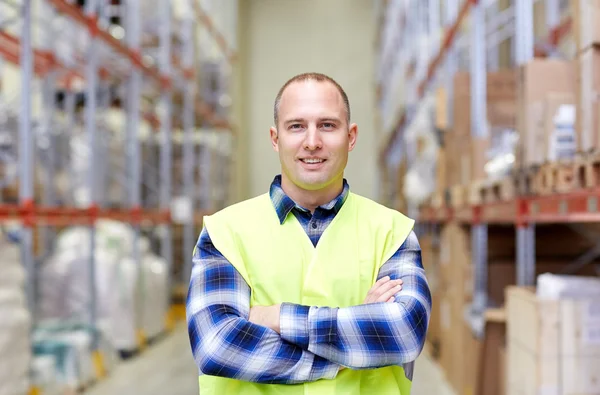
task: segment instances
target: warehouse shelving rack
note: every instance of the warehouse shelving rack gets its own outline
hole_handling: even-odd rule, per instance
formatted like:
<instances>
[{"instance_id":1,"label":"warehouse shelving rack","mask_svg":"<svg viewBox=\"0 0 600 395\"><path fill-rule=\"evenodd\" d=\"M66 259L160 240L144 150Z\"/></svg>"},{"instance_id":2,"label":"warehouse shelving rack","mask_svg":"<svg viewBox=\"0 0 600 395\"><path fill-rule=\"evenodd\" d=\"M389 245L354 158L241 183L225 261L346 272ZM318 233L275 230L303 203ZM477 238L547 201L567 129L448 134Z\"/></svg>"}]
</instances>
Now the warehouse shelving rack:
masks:
<instances>
[{"instance_id":1,"label":"warehouse shelving rack","mask_svg":"<svg viewBox=\"0 0 600 395\"><path fill-rule=\"evenodd\" d=\"M143 52L142 41L142 0L119 2L107 0L86 0L83 7L66 0L47 0L40 2L24 0L19 4L9 1L0 2L7 9L12 9L13 16L3 19L0 34L0 60L19 66L21 84L18 111L18 154L13 165L18 169L18 200L0 203L0 221L18 221L21 226L22 261L27 271L27 297L34 326L36 321L36 261L33 236L38 227L43 235L42 253L48 253L56 226L88 225L92 235L90 249L90 325L95 328L97 317L95 284L94 223L101 218L111 219L130 224L136 233L132 257L139 263L138 238L143 227L161 227L160 255L167 260L171 275L173 264L171 201L173 197L172 164L172 144L174 127L182 129L183 193L188 199L188 211L192 214L184 223L183 256L191 256L196 235L194 231L206 210L200 206L198 189L227 191L227 177L195 176L211 170L206 161L194 158L199 133L206 127L224 134L234 133L230 121L202 99L197 85L202 72L196 52L198 29L207 29L222 51L223 62L230 67L235 60L235 49L230 46L209 13L195 0L185 0L182 26L174 26L171 0L160 0L156 15L159 20L158 47L155 57ZM57 194L54 177L59 161L56 129L64 130L64 137L71 137L77 118L75 85L84 86L83 138L88 151L85 175L87 196L76 205L71 198ZM104 117L116 100L125 111L124 162L119 174L106 174L107 152L102 145L111 138L106 132ZM151 131L145 139L159 148L160 154L155 185L145 185L142 170L155 168L156 164L142 159L140 128L145 121ZM35 159L40 139L46 139L43 196L38 196ZM123 194L118 206L105 198L107 176L121 178ZM32 106L38 80L42 83L42 114L39 120L33 120ZM142 198L142 185L159 194L157 205L145 205ZM65 96L63 112L57 110L55 92L61 90ZM191 270L191 258L178 278L185 285ZM181 94L183 104L179 110L172 101L175 94ZM173 51L173 36L181 43L180 55ZM120 29L112 30L111 18L120 17ZM39 44L34 41L34 28L41 29ZM35 4L40 7L42 17L33 17ZM101 356L96 353L99 376L102 371ZM112 93L114 86L122 89L121 97ZM9 25L20 25L11 32ZM169 285L176 280L169 277Z\"/></svg>"},{"instance_id":2,"label":"warehouse shelving rack","mask_svg":"<svg viewBox=\"0 0 600 395\"><path fill-rule=\"evenodd\" d=\"M400 158L406 157L409 164L415 148L404 145L403 136L424 97L436 87L443 85L446 92L446 117L452 126L452 81L456 72L465 64L470 73L471 111L471 137L486 137L486 72L498 69L498 45L509 39L512 46L512 65L520 66L535 57L556 56L559 43L571 31L572 21L571 15L564 16L565 3L558 0L513 0L506 9L499 11L497 0L458 0L396 1L384 1L385 22L378 43L380 50L377 91L384 127L391 131L383 143L380 155L380 167L391 174L397 171ZM454 221L471 227L471 253L474 270L474 296L469 319L474 333L480 336L483 330L483 313L487 306L487 257L488 225L513 225L516 229L517 285L531 285L535 284L535 225L547 223L587 223L600 221L600 211L598 207L599 188L595 187L573 192L540 196L518 196L511 200L488 204L468 205L458 208L447 206L418 208L418 229L420 233L440 230L438 225ZM545 4L546 36L534 37L533 6L539 1ZM392 97L400 79L404 79L405 93L402 104L394 103ZM592 254L584 254L577 263L591 262L596 256ZM470 26L467 34L459 33L468 20Z\"/></svg>"}]
</instances>

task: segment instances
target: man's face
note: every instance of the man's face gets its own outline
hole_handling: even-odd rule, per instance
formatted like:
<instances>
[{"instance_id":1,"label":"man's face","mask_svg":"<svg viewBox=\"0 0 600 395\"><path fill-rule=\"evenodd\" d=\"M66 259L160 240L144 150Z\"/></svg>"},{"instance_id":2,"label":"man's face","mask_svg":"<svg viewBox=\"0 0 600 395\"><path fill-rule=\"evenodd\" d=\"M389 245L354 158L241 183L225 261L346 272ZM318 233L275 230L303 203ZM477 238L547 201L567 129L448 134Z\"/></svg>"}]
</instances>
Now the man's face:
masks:
<instances>
[{"instance_id":1,"label":"man's face","mask_svg":"<svg viewBox=\"0 0 600 395\"><path fill-rule=\"evenodd\" d=\"M334 85L328 82L308 81L294 82L286 88L281 98L279 108L279 119L277 128L271 128L271 138L274 149L279 155L282 168L282 176L303 190L320 190L343 178L343 172L348 160L348 153L355 147L357 128L356 124L348 125L346 112L342 96Z\"/></svg>"}]
</instances>

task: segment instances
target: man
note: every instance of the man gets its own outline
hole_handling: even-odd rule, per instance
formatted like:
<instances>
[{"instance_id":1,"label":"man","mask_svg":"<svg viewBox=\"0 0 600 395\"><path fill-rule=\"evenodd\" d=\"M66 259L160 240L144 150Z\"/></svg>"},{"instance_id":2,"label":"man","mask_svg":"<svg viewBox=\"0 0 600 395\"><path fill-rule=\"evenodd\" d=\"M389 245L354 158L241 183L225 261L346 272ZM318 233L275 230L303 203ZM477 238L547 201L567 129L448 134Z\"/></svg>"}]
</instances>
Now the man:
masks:
<instances>
[{"instance_id":1,"label":"man","mask_svg":"<svg viewBox=\"0 0 600 395\"><path fill-rule=\"evenodd\" d=\"M394 394L409 395L414 363L423 348L431 306L431 298L421 261L419 244L412 229L414 221L397 212L351 192L343 174L348 158L356 143L358 127L350 122L350 107L345 92L333 79L321 74L309 73L295 76L281 88L275 101L274 116L275 126L270 129L271 142L281 161L281 175L276 176L268 193L232 206L204 219L204 226L193 255L194 263L187 304L188 329L193 353L200 372L200 391L201 395L244 394Z\"/></svg>"}]
</instances>

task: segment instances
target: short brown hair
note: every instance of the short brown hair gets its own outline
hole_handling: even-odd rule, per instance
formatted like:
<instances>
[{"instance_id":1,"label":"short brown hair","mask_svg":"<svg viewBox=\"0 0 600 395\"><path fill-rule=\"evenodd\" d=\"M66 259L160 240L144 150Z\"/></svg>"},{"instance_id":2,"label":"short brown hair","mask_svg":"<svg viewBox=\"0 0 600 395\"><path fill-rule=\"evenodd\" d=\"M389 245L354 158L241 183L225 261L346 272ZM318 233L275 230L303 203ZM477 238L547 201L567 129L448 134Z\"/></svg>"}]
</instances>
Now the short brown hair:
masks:
<instances>
[{"instance_id":1,"label":"short brown hair","mask_svg":"<svg viewBox=\"0 0 600 395\"><path fill-rule=\"evenodd\" d=\"M340 93L342 97L347 115L347 119L348 125L350 122L350 108L348 96L341 86L332 78L324 74L314 72L310 72L297 75L288 80L280 89L276 97L274 105L274 117L275 127L277 127L278 121L278 115L279 107L282 95L286 88L290 85L295 82L301 82L310 80L320 82L328 82L334 85Z\"/></svg>"}]
</instances>

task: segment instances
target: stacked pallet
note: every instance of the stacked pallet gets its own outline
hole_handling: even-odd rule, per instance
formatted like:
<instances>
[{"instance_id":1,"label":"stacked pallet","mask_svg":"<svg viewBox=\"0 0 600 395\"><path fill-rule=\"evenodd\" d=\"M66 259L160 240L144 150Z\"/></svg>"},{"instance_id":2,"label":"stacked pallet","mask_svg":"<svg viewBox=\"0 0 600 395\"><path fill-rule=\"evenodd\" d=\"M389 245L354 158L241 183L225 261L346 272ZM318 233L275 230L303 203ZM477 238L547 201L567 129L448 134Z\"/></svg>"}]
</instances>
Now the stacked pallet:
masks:
<instances>
[{"instance_id":1,"label":"stacked pallet","mask_svg":"<svg viewBox=\"0 0 600 395\"><path fill-rule=\"evenodd\" d=\"M550 393L562 395L575 394L596 394L600 392L600 308L598 302L600 298L600 278L578 278L571 276L559 276L545 275L539 278L538 288L510 287L507 290L507 373L506 382L510 394L534 395L541 393Z\"/></svg>"},{"instance_id":2,"label":"stacked pallet","mask_svg":"<svg viewBox=\"0 0 600 395\"><path fill-rule=\"evenodd\" d=\"M488 301L488 309L479 318L470 314L475 294L475 270L471 255L472 243L470 227L451 222L442 227L438 243L432 234L422 238L423 262L431 286L434 303L428 334L428 341L448 380L458 394L471 394L492 395L519 392L505 392L509 385L508 375L512 365L509 361L511 339L507 331L510 325L517 325L507 306L510 295L507 291L517 283L515 232L513 227L489 227L488 232L488 249L487 276L483 279ZM575 231L565 226L555 225L539 229L537 242L544 247L537 250L536 277L569 270L579 278L595 275L596 268L592 265L569 267L569 263L584 251L588 251L595 243L593 239L583 237ZM600 374L600 363L590 374ZM600 232L600 225L588 230L595 233ZM474 323L473 318L482 320ZM581 392L587 395L595 392Z\"/></svg>"}]
</instances>

